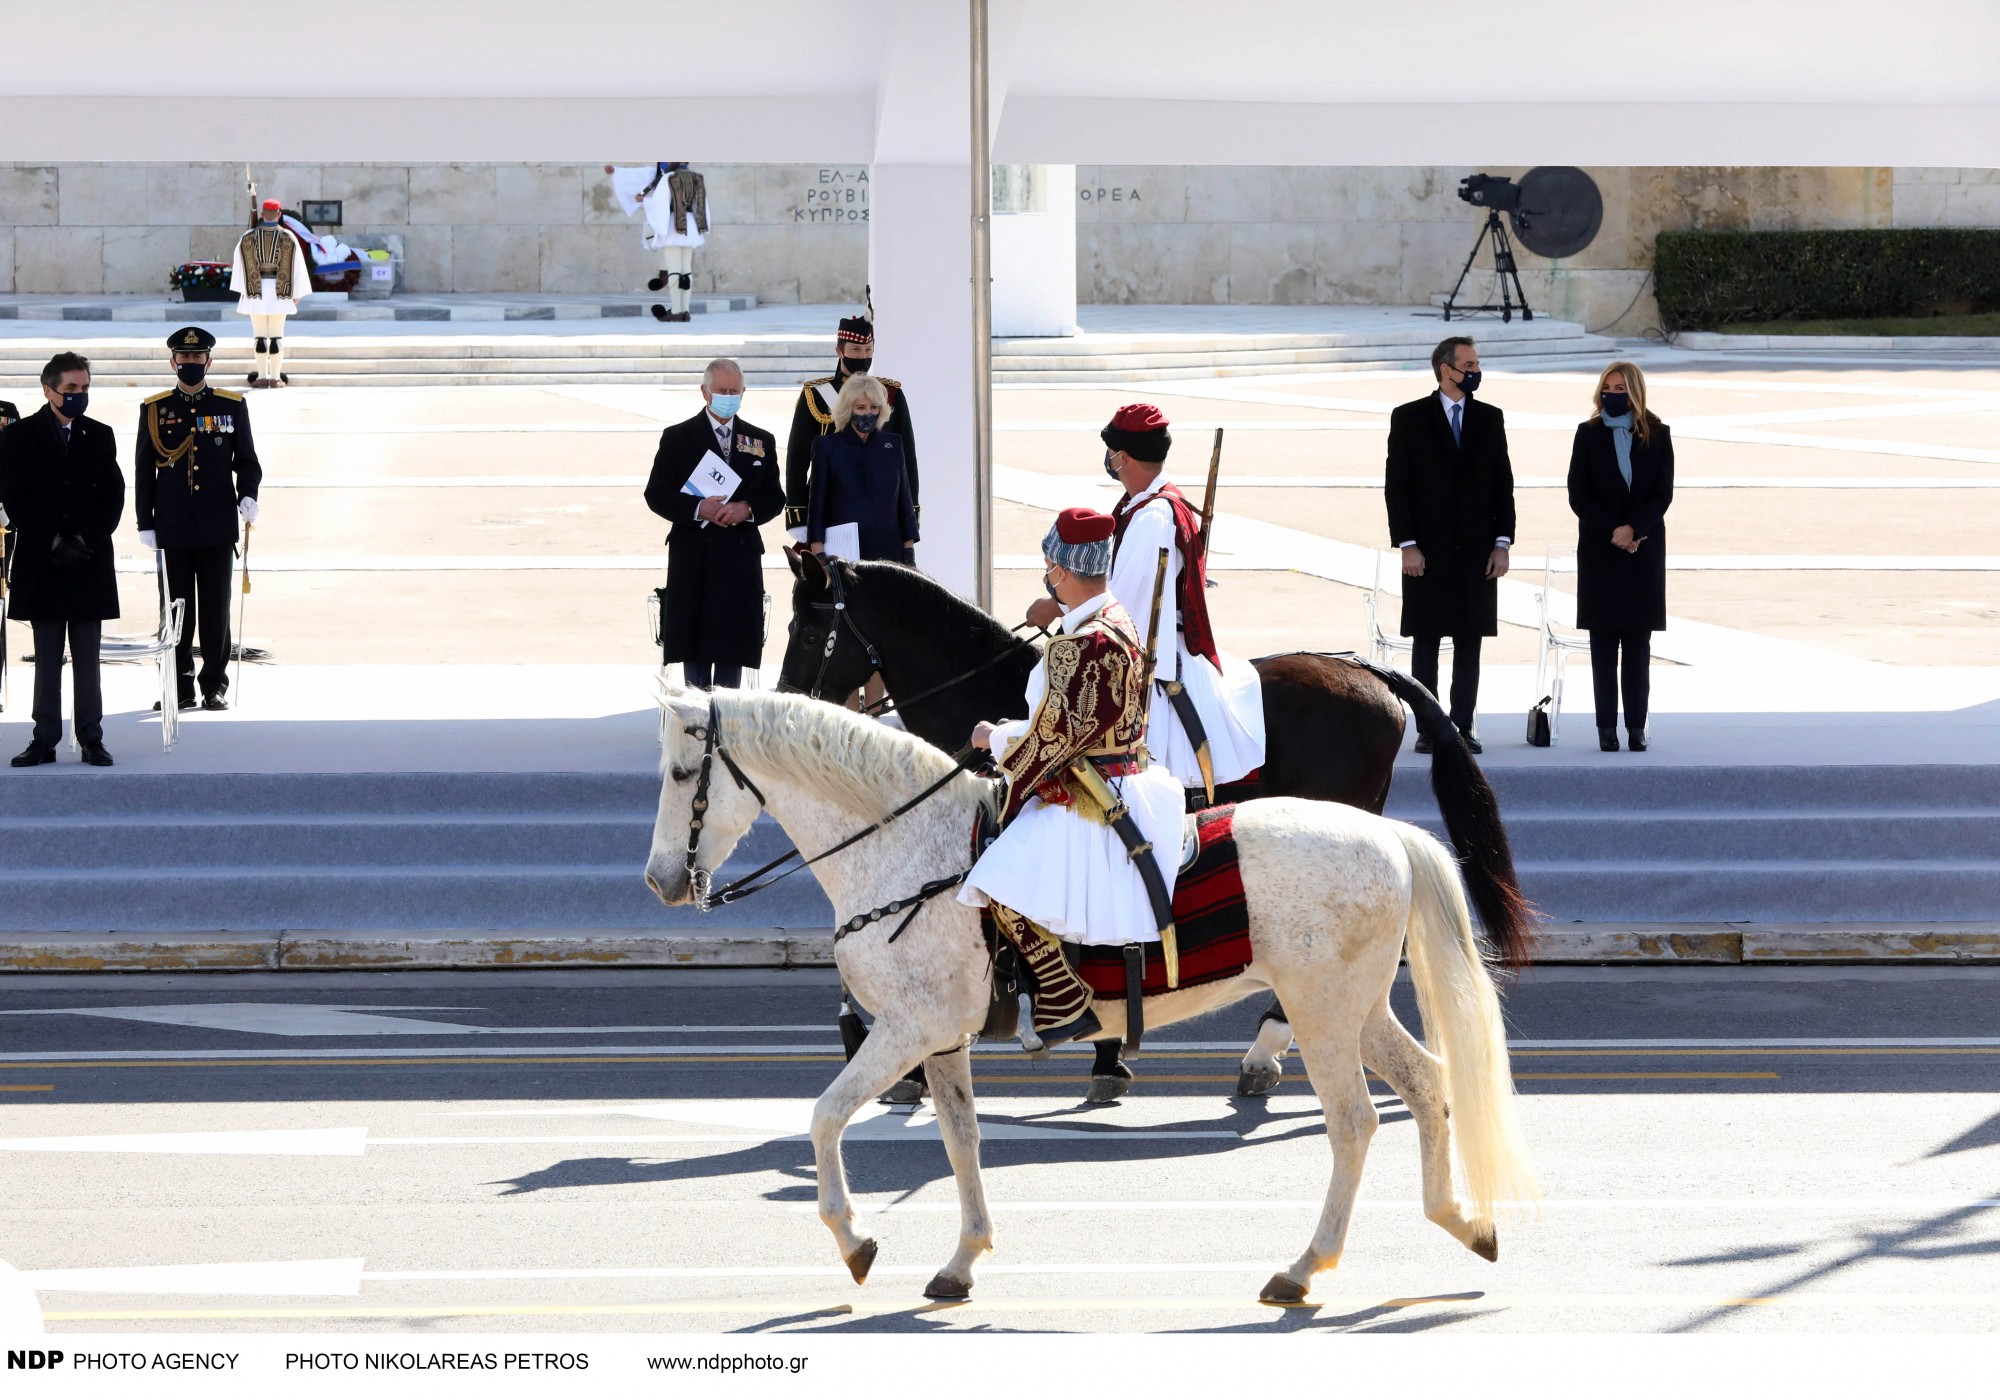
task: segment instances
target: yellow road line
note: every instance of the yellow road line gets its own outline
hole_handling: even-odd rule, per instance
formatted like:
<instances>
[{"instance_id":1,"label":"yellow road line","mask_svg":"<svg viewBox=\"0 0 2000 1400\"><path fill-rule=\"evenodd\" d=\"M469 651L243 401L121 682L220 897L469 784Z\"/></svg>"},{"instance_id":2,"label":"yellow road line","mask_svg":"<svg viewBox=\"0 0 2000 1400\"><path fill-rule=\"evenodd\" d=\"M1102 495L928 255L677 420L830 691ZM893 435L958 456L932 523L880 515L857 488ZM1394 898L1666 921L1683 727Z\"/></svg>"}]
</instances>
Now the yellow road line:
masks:
<instances>
[{"instance_id":1,"label":"yellow road line","mask_svg":"<svg viewBox=\"0 0 2000 1400\"><path fill-rule=\"evenodd\" d=\"M1547 1072L1516 1073L1512 1077L1516 1080L1718 1080L1777 1080L1780 1076L1775 1071L1717 1071Z\"/></svg>"},{"instance_id":2,"label":"yellow road line","mask_svg":"<svg viewBox=\"0 0 2000 1400\"><path fill-rule=\"evenodd\" d=\"M703 1300L585 1304L360 1304L321 1307L124 1309L44 1312L48 1323L277 1321L294 1320L382 1320L469 1317L545 1317L748 1314L782 1314L806 1323L817 1315L870 1315L931 1313L962 1309L969 1312L1196 1311L1260 1311L1269 1307L1248 1296L981 1298L965 1303L931 1303L914 1294L899 1298L877 1293L870 1297L815 1306L809 1299L779 1297L733 1301ZM1459 1306L1480 1311L1519 1307L1577 1309L1700 1309L1726 1307L2000 1308L2000 1294L1842 1293L1813 1292L1790 1295L1664 1294L1469 1294L1383 1298L1379 1295L1327 1295L1288 1307L1337 1315L1357 1311Z\"/></svg>"},{"instance_id":3,"label":"yellow road line","mask_svg":"<svg viewBox=\"0 0 2000 1400\"><path fill-rule=\"evenodd\" d=\"M0 1092L53 1092L54 1085L23 1085L0 1085Z\"/></svg>"}]
</instances>

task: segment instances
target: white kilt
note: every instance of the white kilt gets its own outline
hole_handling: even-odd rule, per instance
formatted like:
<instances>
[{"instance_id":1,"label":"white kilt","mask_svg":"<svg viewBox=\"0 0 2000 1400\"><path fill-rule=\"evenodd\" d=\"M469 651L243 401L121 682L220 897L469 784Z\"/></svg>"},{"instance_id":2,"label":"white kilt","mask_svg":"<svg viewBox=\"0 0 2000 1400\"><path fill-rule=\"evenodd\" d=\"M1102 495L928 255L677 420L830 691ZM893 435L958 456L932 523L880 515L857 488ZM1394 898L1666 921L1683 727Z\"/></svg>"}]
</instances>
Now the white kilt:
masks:
<instances>
[{"instance_id":1,"label":"white kilt","mask_svg":"<svg viewBox=\"0 0 2000 1400\"><path fill-rule=\"evenodd\" d=\"M999 902L1067 941L1085 944L1116 944L1159 941L1158 926L1143 882L1116 832L1038 797L1029 799L1021 812L973 867L957 898L976 908ZM1153 845L1169 895L1174 887L1183 830L1184 794L1178 779L1156 764L1139 773L1109 780L1130 808L1143 837Z\"/></svg>"},{"instance_id":2,"label":"white kilt","mask_svg":"<svg viewBox=\"0 0 2000 1400\"><path fill-rule=\"evenodd\" d=\"M1220 673L1206 657L1182 652L1179 677L1208 735L1214 779L1218 783L1234 782L1262 766L1265 757L1266 741L1260 676L1250 662L1224 653ZM1195 752L1178 715L1163 689L1156 687L1148 713L1147 747L1156 763L1163 765L1186 787L1200 787L1203 778Z\"/></svg>"},{"instance_id":3,"label":"white kilt","mask_svg":"<svg viewBox=\"0 0 2000 1400\"><path fill-rule=\"evenodd\" d=\"M236 309L238 313L248 316L281 315L285 317L297 313L296 299L277 297L275 278L260 278L259 295L240 295Z\"/></svg>"},{"instance_id":4,"label":"white kilt","mask_svg":"<svg viewBox=\"0 0 2000 1400\"><path fill-rule=\"evenodd\" d=\"M659 194L645 202L649 227L643 242L645 247L656 250L671 248L701 248L705 240L691 212L685 215L686 232L682 233L673 231L670 201L663 183Z\"/></svg>"}]
</instances>

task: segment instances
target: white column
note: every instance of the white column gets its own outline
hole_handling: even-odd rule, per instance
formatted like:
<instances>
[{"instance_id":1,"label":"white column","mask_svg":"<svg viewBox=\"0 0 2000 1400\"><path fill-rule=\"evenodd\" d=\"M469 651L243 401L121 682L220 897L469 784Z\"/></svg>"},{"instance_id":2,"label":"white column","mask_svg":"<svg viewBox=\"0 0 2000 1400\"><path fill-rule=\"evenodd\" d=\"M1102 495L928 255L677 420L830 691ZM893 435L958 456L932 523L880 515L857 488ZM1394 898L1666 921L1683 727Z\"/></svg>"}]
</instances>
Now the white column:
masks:
<instances>
[{"instance_id":1,"label":"white column","mask_svg":"<svg viewBox=\"0 0 2000 1400\"><path fill-rule=\"evenodd\" d=\"M993 220L993 332L996 337L1064 337L1076 334L1076 167L1072 165L1031 166L1034 195L1031 208L1003 211L996 208Z\"/></svg>"},{"instance_id":2,"label":"white column","mask_svg":"<svg viewBox=\"0 0 2000 1400\"><path fill-rule=\"evenodd\" d=\"M921 568L966 597L976 597L974 534L971 337L972 333L969 164L875 164L870 171L870 283L876 316L877 363L882 372L902 381L917 419L923 538L917 554Z\"/></svg>"}]
</instances>

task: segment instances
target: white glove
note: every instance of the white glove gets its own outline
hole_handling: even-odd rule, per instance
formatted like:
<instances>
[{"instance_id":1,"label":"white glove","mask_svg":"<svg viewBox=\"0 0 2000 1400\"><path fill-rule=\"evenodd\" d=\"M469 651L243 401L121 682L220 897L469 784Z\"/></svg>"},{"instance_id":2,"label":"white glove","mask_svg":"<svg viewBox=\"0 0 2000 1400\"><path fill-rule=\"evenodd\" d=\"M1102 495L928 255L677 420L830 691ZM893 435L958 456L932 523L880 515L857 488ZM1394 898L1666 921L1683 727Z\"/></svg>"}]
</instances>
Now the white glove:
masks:
<instances>
[{"instance_id":1,"label":"white glove","mask_svg":"<svg viewBox=\"0 0 2000 1400\"><path fill-rule=\"evenodd\" d=\"M0 507L0 528L6 528L11 526L11 521L3 507Z\"/></svg>"},{"instance_id":2,"label":"white glove","mask_svg":"<svg viewBox=\"0 0 2000 1400\"><path fill-rule=\"evenodd\" d=\"M239 511L246 525L255 525L259 512L257 500L253 497L243 497L239 503Z\"/></svg>"},{"instance_id":3,"label":"white glove","mask_svg":"<svg viewBox=\"0 0 2000 1400\"><path fill-rule=\"evenodd\" d=\"M140 530L138 534L139 541L146 549L157 549L156 532L152 530Z\"/></svg>"}]
</instances>

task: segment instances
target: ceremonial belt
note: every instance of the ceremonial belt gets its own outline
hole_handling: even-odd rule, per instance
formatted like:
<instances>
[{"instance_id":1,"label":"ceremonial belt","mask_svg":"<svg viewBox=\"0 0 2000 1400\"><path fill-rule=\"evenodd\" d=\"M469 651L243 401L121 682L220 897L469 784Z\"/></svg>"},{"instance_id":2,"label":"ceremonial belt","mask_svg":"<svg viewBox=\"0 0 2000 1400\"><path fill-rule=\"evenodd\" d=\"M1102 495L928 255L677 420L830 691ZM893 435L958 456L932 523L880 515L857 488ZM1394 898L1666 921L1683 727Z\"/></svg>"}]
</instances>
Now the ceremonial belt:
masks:
<instances>
[{"instance_id":1,"label":"ceremonial belt","mask_svg":"<svg viewBox=\"0 0 2000 1400\"><path fill-rule=\"evenodd\" d=\"M1145 839L1127 805L1106 780L1096 762L1079 760L1069 766L1069 775L1104 808L1107 823L1120 838L1147 891L1161 940L1167 985L1170 989L1178 987L1178 948L1171 898L1151 843Z\"/></svg>"}]
</instances>

